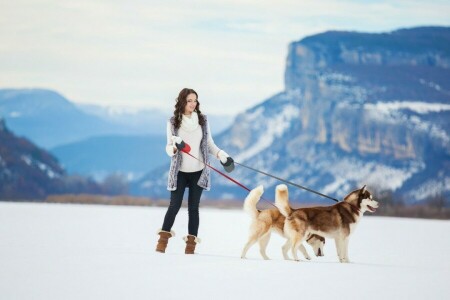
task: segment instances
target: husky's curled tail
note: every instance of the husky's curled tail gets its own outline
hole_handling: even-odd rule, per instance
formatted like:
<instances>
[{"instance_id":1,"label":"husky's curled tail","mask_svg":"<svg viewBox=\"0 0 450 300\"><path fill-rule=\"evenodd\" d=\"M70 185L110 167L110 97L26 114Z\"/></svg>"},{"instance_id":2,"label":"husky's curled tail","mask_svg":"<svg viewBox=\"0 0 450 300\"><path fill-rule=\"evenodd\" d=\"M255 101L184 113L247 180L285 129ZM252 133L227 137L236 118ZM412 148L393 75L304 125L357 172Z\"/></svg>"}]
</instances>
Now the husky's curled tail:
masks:
<instances>
[{"instance_id":1,"label":"husky's curled tail","mask_svg":"<svg viewBox=\"0 0 450 300\"><path fill-rule=\"evenodd\" d=\"M280 212L283 216L287 218L291 215L292 211L291 207L289 205L289 200L288 189L286 185L285 184L281 184L276 187L275 199L275 203Z\"/></svg>"},{"instance_id":2,"label":"husky's curled tail","mask_svg":"<svg viewBox=\"0 0 450 300\"><path fill-rule=\"evenodd\" d=\"M255 219L259 216L259 212L256 208L256 206L264 192L264 189L262 185L261 185L256 188L250 191L245 200L243 205L244 211L245 211L253 218L251 219Z\"/></svg>"}]
</instances>

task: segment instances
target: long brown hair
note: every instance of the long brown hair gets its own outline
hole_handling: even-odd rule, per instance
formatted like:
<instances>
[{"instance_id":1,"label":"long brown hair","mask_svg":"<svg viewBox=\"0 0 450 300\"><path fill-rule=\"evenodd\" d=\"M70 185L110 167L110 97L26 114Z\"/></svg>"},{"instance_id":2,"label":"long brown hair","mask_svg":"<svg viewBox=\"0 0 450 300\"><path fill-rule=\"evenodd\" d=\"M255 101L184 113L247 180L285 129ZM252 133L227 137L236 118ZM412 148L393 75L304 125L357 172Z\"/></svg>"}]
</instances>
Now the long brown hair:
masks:
<instances>
[{"instance_id":1,"label":"long brown hair","mask_svg":"<svg viewBox=\"0 0 450 300\"><path fill-rule=\"evenodd\" d=\"M196 91L192 89L187 88L183 88L176 99L174 114L174 126L176 129L180 128L182 120L182 116L184 112L184 110L187 104L187 98L189 94L193 93L196 95L197 99L197 105L195 111L198 115L199 123L202 127L205 123L205 119L200 110L200 103L198 100L198 95Z\"/></svg>"}]
</instances>

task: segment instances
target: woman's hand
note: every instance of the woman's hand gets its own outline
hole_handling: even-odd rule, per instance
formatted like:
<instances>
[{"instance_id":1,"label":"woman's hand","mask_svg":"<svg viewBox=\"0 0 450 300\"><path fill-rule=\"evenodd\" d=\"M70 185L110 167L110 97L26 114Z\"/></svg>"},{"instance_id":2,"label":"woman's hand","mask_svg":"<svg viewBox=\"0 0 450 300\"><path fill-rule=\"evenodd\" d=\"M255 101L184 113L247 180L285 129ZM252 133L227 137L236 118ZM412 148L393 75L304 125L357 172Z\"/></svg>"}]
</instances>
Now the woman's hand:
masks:
<instances>
[{"instance_id":1,"label":"woman's hand","mask_svg":"<svg viewBox=\"0 0 450 300\"><path fill-rule=\"evenodd\" d=\"M221 150L220 150L217 155L218 155L218 157L222 164L226 163L227 162L227 158L230 157L225 151Z\"/></svg>"},{"instance_id":2,"label":"woman's hand","mask_svg":"<svg viewBox=\"0 0 450 300\"><path fill-rule=\"evenodd\" d=\"M218 153L218 157L225 170L229 173L233 171L235 166L234 165L234 161L225 151L221 150Z\"/></svg>"},{"instance_id":3,"label":"woman's hand","mask_svg":"<svg viewBox=\"0 0 450 300\"><path fill-rule=\"evenodd\" d=\"M189 153L191 149L189 145L183 141L180 137L176 136L172 136L171 138L173 143L174 151L175 154L176 150L177 149L186 153Z\"/></svg>"},{"instance_id":4,"label":"woman's hand","mask_svg":"<svg viewBox=\"0 0 450 300\"><path fill-rule=\"evenodd\" d=\"M185 144L181 138L181 137L176 136L172 136L171 139L172 139L172 143L173 147L179 150L182 150L184 148Z\"/></svg>"}]
</instances>

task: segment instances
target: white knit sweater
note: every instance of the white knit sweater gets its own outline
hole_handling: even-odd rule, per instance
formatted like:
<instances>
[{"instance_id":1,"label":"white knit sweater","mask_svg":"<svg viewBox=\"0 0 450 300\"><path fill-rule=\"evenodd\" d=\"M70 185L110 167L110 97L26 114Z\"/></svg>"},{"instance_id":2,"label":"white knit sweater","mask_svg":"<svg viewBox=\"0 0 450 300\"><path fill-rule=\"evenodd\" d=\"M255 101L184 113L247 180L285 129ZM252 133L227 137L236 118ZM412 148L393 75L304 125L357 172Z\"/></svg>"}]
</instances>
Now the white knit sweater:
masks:
<instances>
[{"instance_id":1,"label":"white knit sweater","mask_svg":"<svg viewBox=\"0 0 450 300\"><path fill-rule=\"evenodd\" d=\"M202 170L205 166L201 161L203 161L203 156L200 149L200 144L203 134L201 126L199 126L197 113L193 112L190 118L184 115L181 125L178 131L178 136L182 138L184 142L188 144L191 148L190 154L199 159L200 161L197 160L182 152L182 163L180 167L180 171L185 172L196 172ZM166 152L171 158L175 153L171 138L172 136L170 120L167 123L167 139ZM218 158L218 152L221 151L215 144L212 138L208 122L208 150L210 154L217 158Z\"/></svg>"}]
</instances>

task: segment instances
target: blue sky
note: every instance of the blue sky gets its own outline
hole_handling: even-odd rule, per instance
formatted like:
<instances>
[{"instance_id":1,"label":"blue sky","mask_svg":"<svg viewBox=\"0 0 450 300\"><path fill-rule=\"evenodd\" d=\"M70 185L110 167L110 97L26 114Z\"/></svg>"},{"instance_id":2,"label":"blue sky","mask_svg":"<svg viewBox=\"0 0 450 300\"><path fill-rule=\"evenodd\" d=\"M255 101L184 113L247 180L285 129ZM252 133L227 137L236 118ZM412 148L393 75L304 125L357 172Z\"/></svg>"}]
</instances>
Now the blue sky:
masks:
<instances>
[{"instance_id":1,"label":"blue sky","mask_svg":"<svg viewBox=\"0 0 450 300\"><path fill-rule=\"evenodd\" d=\"M0 0L0 87L39 87L57 90L74 102L116 106L149 107L171 110L174 99L182 87L190 87L198 90L203 112L230 114L239 113L283 89L284 68L288 44L306 36L329 30L352 30L370 32L390 31L400 28L427 25L450 25L450 1L356 1L282 1L229 0L225 1L156 1L40 0Z\"/></svg>"}]
</instances>

